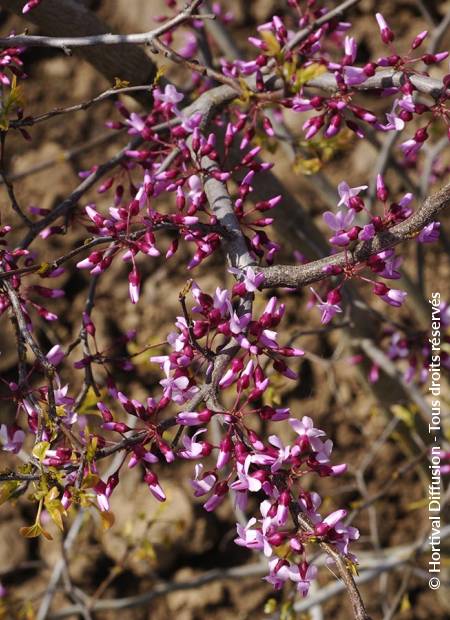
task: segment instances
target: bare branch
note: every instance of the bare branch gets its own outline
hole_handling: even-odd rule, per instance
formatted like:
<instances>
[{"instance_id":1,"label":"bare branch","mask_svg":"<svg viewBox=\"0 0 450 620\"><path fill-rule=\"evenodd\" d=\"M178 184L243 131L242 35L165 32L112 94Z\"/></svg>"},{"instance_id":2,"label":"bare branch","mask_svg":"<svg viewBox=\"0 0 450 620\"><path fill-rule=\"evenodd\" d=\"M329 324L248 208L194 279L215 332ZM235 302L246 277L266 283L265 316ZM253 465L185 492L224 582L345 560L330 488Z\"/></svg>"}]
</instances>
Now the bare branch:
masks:
<instances>
[{"instance_id":1,"label":"bare branch","mask_svg":"<svg viewBox=\"0 0 450 620\"><path fill-rule=\"evenodd\" d=\"M61 49L66 52L73 48L86 47L91 47L101 45L116 45L120 44L133 45L141 44L146 45L150 44L154 39L161 36L170 30L178 26L190 18L202 0L194 0L187 7L174 17L155 29L142 33L125 35L108 33L104 34L88 35L76 37L64 37L21 35L0 38L0 47L48 47ZM208 16L197 16L197 19L208 18Z\"/></svg>"},{"instance_id":2,"label":"bare branch","mask_svg":"<svg viewBox=\"0 0 450 620\"><path fill-rule=\"evenodd\" d=\"M70 0L46 0L25 16L27 20L37 25L41 31L59 38L67 38L103 35L110 33L110 27L104 23L90 10L81 3ZM77 48L76 52L105 76L109 83L113 82L116 77L128 81L132 85L151 84L156 74L156 67L144 50L136 46L124 45L108 46L106 54L104 47L85 47ZM3 9L14 12L24 19L22 11L24 4L24 0L0 0L0 5ZM7 37L6 46L11 45L11 40ZM144 103L148 103L148 97L140 100Z\"/></svg>"}]
</instances>

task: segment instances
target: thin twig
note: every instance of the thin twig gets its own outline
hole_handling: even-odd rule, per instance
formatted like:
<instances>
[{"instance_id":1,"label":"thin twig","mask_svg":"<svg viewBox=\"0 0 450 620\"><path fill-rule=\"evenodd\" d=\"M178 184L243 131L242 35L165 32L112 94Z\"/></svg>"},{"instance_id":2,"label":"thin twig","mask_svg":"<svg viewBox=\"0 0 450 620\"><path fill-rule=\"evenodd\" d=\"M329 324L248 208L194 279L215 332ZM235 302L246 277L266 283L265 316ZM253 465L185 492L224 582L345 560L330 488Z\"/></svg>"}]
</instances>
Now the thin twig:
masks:
<instances>
[{"instance_id":1,"label":"thin twig","mask_svg":"<svg viewBox=\"0 0 450 620\"><path fill-rule=\"evenodd\" d=\"M46 620L58 584L64 569L65 563L64 559L62 556L55 565L46 590L37 614L36 620ZM80 510L77 514L70 528L64 541L64 550L66 554L69 552L75 541L81 528L84 517L84 511Z\"/></svg>"}]
</instances>

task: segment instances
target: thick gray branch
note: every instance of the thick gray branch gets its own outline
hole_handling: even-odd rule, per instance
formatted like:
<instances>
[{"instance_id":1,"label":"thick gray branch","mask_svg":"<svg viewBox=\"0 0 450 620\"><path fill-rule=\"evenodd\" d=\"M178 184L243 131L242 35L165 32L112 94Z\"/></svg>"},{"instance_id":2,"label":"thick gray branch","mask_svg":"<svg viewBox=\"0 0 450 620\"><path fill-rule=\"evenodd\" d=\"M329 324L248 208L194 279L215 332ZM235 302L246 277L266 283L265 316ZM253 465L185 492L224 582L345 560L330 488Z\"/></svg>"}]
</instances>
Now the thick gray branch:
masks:
<instances>
[{"instance_id":1,"label":"thick gray branch","mask_svg":"<svg viewBox=\"0 0 450 620\"><path fill-rule=\"evenodd\" d=\"M405 76L401 71L397 71L393 69L383 69L375 73L375 75L369 78L364 82L350 88L362 91L384 89L394 87L400 87L405 81ZM418 91L436 98L445 91L442 81L428 76L411 74L409 78L412 83ZM307 82L308 86L315 87L332 92L337 91L337 84L334 75L329 73L325 73Z\"/></svg>"},{"instance_id":2,"label":"thick gray branch","mask_svg":"<svg viewBox=\"0 0 450 620\"><path fill-rule=\"evenodd\" d=\"M86 24L82 36L72 36L77 33L72 24L68 24L68 36L47 36L17 35L13 37L0 38L0 46L9 47L12 42L14 46L27 47L51 47L66 50L74 48L110 45L128 45L149 44L156 38L187 20L202 0L194 0L182 11L173 18L154 29L143 33L131 34L116 34L105 32L101 32L103 25L93 14L82 6L69 0L65 0L63 4L67 4L67 11L72 10L72 5L76 5L75 17L79 17L80 11L88 14L92 24L92 33L86 35ZM54 7L59 11L60 17L66 14L61 11L61 1L46 0L41 6L35 9L36 15L32 12L30 16L31 20L39 24L40 14L45 16L44 26L48 27L49 19L58 16L53 14ZM4 0L1 4L19 13L18 7L24 6L24 2L20 2Z\"/></svg>"},{"instance_id":3,"label":"thick gray branch","mask_svg":"<svg viewBox=\"0 0 450 620\"><path fill-rule=\"evenodd\" d=\"M104 23L91 11L79 3L72 0L45 0L42 4L26 15L26 19L37 25L44 32L51 37L58 37L62 40L66 37L78 37L89 38L108 35L108 26ZM139 85L152 83L156 73L156 66L140 47L120 44L111 46L106 49L102 47L95 47L81 48L77 53L92 65L111 82L117 77L129 81L131 85ZM24 17L22 11L24 0L0 0L0 7ZM1 45L11 47L12 39L2 39Z\"/></svg>"}]
</instances>

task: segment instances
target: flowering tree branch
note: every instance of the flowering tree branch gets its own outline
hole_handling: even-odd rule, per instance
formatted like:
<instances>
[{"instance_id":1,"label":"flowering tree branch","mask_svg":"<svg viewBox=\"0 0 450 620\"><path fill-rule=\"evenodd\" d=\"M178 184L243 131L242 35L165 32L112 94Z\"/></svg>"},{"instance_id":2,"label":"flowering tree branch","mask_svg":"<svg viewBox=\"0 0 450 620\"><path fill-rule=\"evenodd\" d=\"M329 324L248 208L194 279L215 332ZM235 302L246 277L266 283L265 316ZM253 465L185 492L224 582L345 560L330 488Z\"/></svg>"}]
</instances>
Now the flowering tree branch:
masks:
<instances>
[{"instance_id":1,"label":"flowering tree branch","mask_svg":"<svg viewBox=\"0 0 450 620\"><path fill-rule=\"evenodd\" d=\"M304 597L319 568L309 549L314 542L332 558L349 594L355 620L369 620L352 574L357 560L350 549L359 536L343 508L322 516L319 495L303 484L303 476L336 477L347 471L346 463L332 464L332 442L308 415L300 417L269 397L276 377L298 381L296 360L305 354L277 333L287 306L277 289L319 283L308 302L319 310L324 327L345 310L343 326L367 319L355 292L357 284L394 309L402 306L408 293L385 283L402 278L396 246L409 239L425 244L438 239L440 223L435 219L450 202L450 185L431 195L414 214L410 206L413 195L396 196L378 173L370 211L363 198L367 185L352 187L344 180L339 183L337 203L322 215L334 253L327 256L329 246L307 212L294 213L283 183L268 173L273 164L263 160L264 147L275 148L283 136L283 114L295 115L303 121L303 154L322 149L334 153L343 129L361 139L379 132L400 132L416 120L420 125L400 147L412 177L432 132L448 126L448 78L432 79L423 67L445 61L446 52L416 52L429 33L419 32L403 56L391 53L395 35L380 12L375 17L387 54L361 67L356 65L357 43L337 16L357 2L350 0L327 12L325 7L310 6L296 13L297 34L275 14L248 40L258 51L250 58L214 59L206 34L191 38L180 52L171 47L173 29L204 27L199 0L195 0L156 29L137 35L110 35L99 22L90 34L68 37L53 24L48 37L4 36L0 77L8 95L2 108L2 145L8 132L23 129L63 113L80 111L115 93L110 89L84 103L26 118L15 83L23 76L22 46L101 48L105 58L117 43L149 44L193 76L189 91L180 92L172 83L151 80L152 109L137 113L117 101L118 119L107 123L114 130L130 134L130 141L113 158L86 171L82 183L51 211L31 206L30 217L21 210L6 170L4 149L0 168L11 206L12 220L0 226L0 313L9 311L16 341L18 382L4 382L15 408L14 424L0 426L1 448L19 456L28 433L34 440L23 471L0 473L4 497L14 497L29 488L37 507L35 523L21 530L23 536L52 538L40 517L44 508L59 529L72 506L97 509L107 526L112 523L109 500L127 467L138 467L155 501L166 502L165 483L158 478L161 464L184 460L197 460L190 483L195 496L204 498L204 510L212 512L230 495L238 515L236 544L263 553L268 561L267 581L277 590L290 580ZM116 371L133 370L133 354L116 354L96 335L96 294L105 272L114 270L120 260L127 272L130 303L138 304L146 274L142 266L159 257L178 260L190 274L210 256L219 251L235 280L232 288L207 291L191 276L179 295L181 311L163 349L149 359L161 368L160 386L140 403ZM376 384L383 369L404 394L417 374L423 382L432 352L426 334L376 313L377 319L390 327L380 338L388 354L376 350L357 326L352 337L371 364L370 381ZM66 348L58 341L46 354L36 334L36 320L58 321L58 315L36 300L62 298L65 291L52 283L76 257L76 268L90 275L74 341ZM272 227L295 227L295 231L320 259L307 263L305 257L296 255L299 265L275 264L281 245L271 237ZM32 254L28 248L40 236L43 240L70 230L75 221L85 233L85 243L69 250L52 262L40 262L38 243ZM63 570L52 581L40 609L47 615L55 583L62 577L82 614L88 617L98 604L79 593ZM367 91L392 97L392 106L383 117L354 103L354 94ZM31 0L18 6L38 18L56 11L54 1ZM290 441L286 446L278 434L259 437L257 428L288 421ZM99 194L107 194L107 201L73 210L100 180ZM101 420L97 428L84 419L83 405L92 394ZM78 349L81 358L71 364L70 384L63 386L58 369ZM247 520L248 498L257 493L259 512ZM288 217L281 225L270 213L284 202ZM262 288L272 288L276 294L260 305ZM408 397L421 406L421 389L414 387ZM95 53L95 64L108 76L111 72ZM397 363L409 363L407 377L400 376ZM29 228L21 244L17 244L15 231ZM121 91L137 94L147 81ZM28 348L36 358L29 368L25 354ZM132 342L136 335L126 332L120 344ZM99 463L113 456L106 473ZM427 175L441 173L430 162ZM225 22L220 6L210 9ZM445 315L440 298L431 301ZM61 13L73 4L62 0ZM356 479L364 495L363 475ZM62 216L65 226L51 226Z\"/></svg>"},{"instance_id":2,"label":"flowering tree branch","mask_svg":"<svg viewBox=\"0 0 450 620\"><path fill-rule=\"evenodd\" d=\"M370 241L358 243L350 252L346 251L300 266L278 265L258 269L264 276L263 286L268 288L275 287L294 287L305 286L328 277L330 272L327 268L334 267L346 267L364 262L371 256L391 248L416 236L422 229L436 218L443 209L450 207L450 185L446 185L439 191L427 198L421 207L411 216L406 220L374 236Z\"/></svg>"}]
</instances>

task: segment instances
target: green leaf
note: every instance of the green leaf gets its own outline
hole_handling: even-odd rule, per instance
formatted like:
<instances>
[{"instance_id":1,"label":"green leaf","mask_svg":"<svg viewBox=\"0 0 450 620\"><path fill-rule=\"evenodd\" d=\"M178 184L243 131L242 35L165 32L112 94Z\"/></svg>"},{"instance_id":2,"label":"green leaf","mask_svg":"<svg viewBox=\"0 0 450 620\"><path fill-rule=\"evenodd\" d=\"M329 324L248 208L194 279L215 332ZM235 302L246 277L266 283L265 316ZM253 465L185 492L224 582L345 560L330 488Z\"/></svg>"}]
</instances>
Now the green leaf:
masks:
<instances>
[{"instance_id":1,"label":"green leaf","mask_svg":"<svg viewBox=\"0 0 450 620\"><path fill-rule=\"evenodd\" d=\"M32 453L41 463L44 459L47 451L50 446L50 443L46 441L43 441L39 442L33 447Z\"/></svg>"},{"instance_id":2,"label":"green leaf","mask_svg":"<svg viewBox=\"0 0 450 620\"><path fill-rule=\"evenodd\" d=\"M276 56L281 50L280 44L274 35L274 34L269 31L261 31L259 34L266 44L268 49L267 55L272 56Z\"/></svg>"},{"instance_id":3,"label":"green leaf","mask_svg":"<svg viewBox=\"0 0 450 620\"><path fill-rule=\"evenodd\" d=\"M93 413L98 414L97 405L99 398L95 393L92 387L89 387L88 391L81 405L78 410L79 415L84 415L88 413Z\"/></svg>"},{"instance_id":4,"label":"green leaf","mask_svg":"<svg viewBox=\"0 0 450 620\"><path fill-rule=\"evenodd\" d=\"M59 493L58 489L55 485L47 494L44 499L44 504L46 509L53 521L62 532L64 528L62 517L67 514L59 498Z\"/></svg>"},{"instance_id":5,"label":"green leaf","mask_svg":"<svg viewBox=\"0 0 450 620\"><path fill-rule=\"evenodd\" d=\"M17 481L8 481L3 483L0 487L0 506L4 503L9 500L9 499L17 488L19 487L20 483Z\"/></svg>"},{"instance_id":6,"label":"green leaf","mask_svg":"<svg viewBox=\"0 0 450 620\"><path fill-rule=\"evenodd\" d=\"M264 613L270 615L274 614L276 611L277 607L277 603L276 599L272 598L269 598L265 604L264 609Z\"/></svg>"},{"instance_id":7,"label":"green leaf","mask_svg":"<svg viewBox=\"0 0 450 620\"><path fill-rule=\"evenodd\" d=\"M294 90L298 90L304 84L318 76L326 72L326 67L318 63L313 63L307 67L298 69L296 73L296 79L295 83Z\"/></svg>"}]
</instances>

